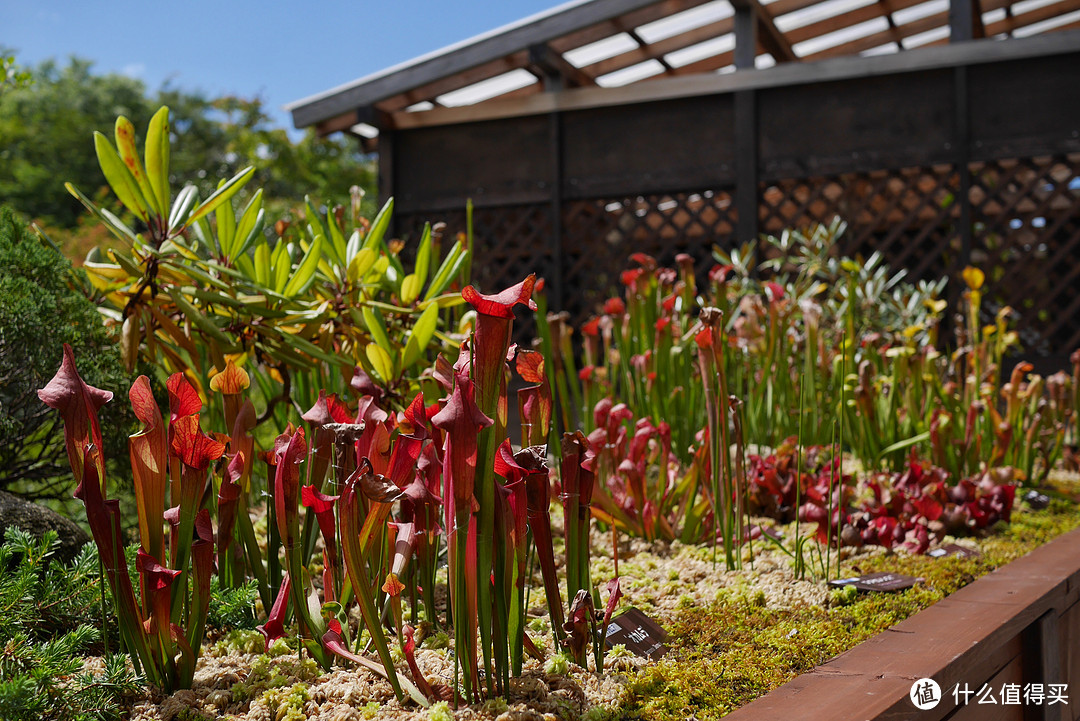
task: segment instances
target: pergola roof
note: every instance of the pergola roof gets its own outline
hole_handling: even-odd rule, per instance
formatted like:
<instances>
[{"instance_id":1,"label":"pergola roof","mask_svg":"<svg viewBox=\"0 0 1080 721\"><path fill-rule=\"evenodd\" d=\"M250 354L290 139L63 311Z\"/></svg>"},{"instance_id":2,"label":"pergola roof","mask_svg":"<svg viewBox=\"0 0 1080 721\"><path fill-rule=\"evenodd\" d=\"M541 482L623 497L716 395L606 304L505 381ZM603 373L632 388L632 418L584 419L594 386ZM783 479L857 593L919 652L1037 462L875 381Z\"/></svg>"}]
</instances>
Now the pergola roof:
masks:
<instances>
[{"instance_id":1,"label":"pergola roof","mask_svg":"<svg viewBox=\"0 0 1080 721\"><path fill-rule=\"evenodd\" d=\"M527 96L558 87L616 87L668 77L731 72L735 69L735 16L752 17L756 42L752 61L755 68L856 55L879 55L946 43L950 40L950 0L577 0L289 105L296 128L315 126L323 135L342 130L373 137L388 116ZM970 37L1001 39L1080 27L1080 0L953 0L953 8L971 6Z\"/></svg>"}]
</instances>

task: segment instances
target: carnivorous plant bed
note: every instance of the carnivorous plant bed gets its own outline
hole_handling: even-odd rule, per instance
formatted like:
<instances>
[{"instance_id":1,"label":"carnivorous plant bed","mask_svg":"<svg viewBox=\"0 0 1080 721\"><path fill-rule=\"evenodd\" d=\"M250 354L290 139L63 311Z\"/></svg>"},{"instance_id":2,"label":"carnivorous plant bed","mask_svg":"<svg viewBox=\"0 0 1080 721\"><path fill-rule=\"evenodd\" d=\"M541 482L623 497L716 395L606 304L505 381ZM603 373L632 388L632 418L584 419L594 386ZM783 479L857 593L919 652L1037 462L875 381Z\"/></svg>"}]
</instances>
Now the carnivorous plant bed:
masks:
<instances>
[{"instance_id":1,"label":"carnivorous plant bed","mask_svg":"<svg viewBox=\"0 0 1080 721\"><path fill-rule=\"evenodd\" d=\"M168 110L153 119L140 159L129 122L118 120L115 147L100 134L95 144L106 178L142 233L71 189L126 246L90 268L130 368L138 357L156 369L124 389L97 389L83 382L71 347L39 397L63 419L67 453L100 561L100 627L116 624L120 649L147 686L131 710L135 718L337 719L403 717L569 718L707 716L738 706L1077 523L1069 489L1047 488L1076 436L1080 367L1043 379L1021 362L1002 383L1005 352L1017 344L1009 310L983 308L980 270L965 270L965 315L955 326L956 352L938 351L942 284L909 285L875 259L837 259L833 245L839 226L773 240L757 273L754 247L722 254L702 286L690 257L671 270L640 254L622 278L625 292L582 326L580 348L565 316L547 315L541 282L532 275L493 295L468 284L471 252L466 238L442 254L438 233L425 230L409 263L386 234L390 205L372 222L309 204L306 229L281 227L271 248L257 191L242 211L231 205L249 175L242 172L201 203L189 186L172 195L168 182ZM141 425L128 444L137 507L129 519L110 495L98 411L123 391ZM670 654L657 663L605 643L617 614L633 605L668 627ZM830 578L883 568L909 571L924 582L889 597L827 592ZM257 630L209 627L214 591L253 595ZM534 311L539 319L537 350L513 344L514 314ZM950 542L982 545L979 558L936 560L923 554ZM1035 486L1055 496L1048 510L1028 509L1017 500ZM136 529L129 563L124 526ZM691 670L709 681L688 686Z\"/></svg>"}]
</instances>

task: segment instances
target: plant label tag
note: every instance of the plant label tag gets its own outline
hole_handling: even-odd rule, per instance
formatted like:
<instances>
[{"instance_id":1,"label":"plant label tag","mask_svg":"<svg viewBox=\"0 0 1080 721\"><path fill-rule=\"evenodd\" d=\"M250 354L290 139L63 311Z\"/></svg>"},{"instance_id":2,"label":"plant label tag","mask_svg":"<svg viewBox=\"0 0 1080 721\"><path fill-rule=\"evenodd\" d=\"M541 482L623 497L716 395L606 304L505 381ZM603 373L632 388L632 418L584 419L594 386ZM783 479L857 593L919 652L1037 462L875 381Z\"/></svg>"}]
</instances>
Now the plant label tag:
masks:
<instances>
[{"instance_id":1,"label":"plant label tag","mask_svg":"<svg viewBox=\"0 0 1080 721\"><path fill-rule=\"evenodd\" d=\"M863 591L892 592L907 589L918 583L921 579L897 573L877 572L854 577L846 578L830 581L830 585L839 587L852 586Z\"/></svg>"},{"instance_id":2,"label":"plant label tag","mask_svg":"<svg viewBox=\"0 0 1080 721\"><path fill-rule=\"evenodd\" d=\"M966 547L956 544L948 544L948 545L928 551L926 555L936 558L944 558L953 556L963 558L972 558L982 556L981 552L976 549Z\"/></svg>"},{"instance_id":3,"label":"plant label tag","mask_svg":"<svg viewBox=\"0 0 1080 721\"><path fill-rule=\"evenodd\" d=\"M654 660L661 658L669 650L664 644L667 634L658 623L636 608L631 608L612 619L607 627L606 646L609 648L620 643L637 655Z\"/></svg>"}]
</instances>

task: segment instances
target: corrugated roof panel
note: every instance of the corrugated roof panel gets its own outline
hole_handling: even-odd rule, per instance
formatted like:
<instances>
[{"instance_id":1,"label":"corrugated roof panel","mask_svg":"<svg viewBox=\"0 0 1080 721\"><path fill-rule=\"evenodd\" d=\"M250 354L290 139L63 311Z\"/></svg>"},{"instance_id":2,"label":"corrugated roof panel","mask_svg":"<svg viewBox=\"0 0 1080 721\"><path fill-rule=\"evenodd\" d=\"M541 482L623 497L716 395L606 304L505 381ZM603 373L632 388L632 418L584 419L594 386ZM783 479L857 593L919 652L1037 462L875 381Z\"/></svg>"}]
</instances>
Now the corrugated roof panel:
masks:
<instances>
[{"instance_id":1,"label":"corrugated roof panel","mask_svg":"<svg viewBox=\"0 0 1080 721\"><path fill-rule=\"evenodd\" d=\"M947 11L949 7L949 0L932 0L908 8L904 8L896 11L892 14L894 21L897 25L904 25L918 19L938 13Z\"/></svg>"},{"instance_id":2,"label":"corrugated roof panel","mask_svg":"<svg viewBox=\"0 0 1080 721\"><path fill-rule=\"evenodd\" d=\"M774 19L777 29L784 32L848 12L865 6L874 4L877 0L826 0L805 8L779 16Z\"/></svg>"},{"instance_id":3,"label":"corrugated roof panel","mask_svg":"<svg viewBox=\"0 0 1080 721\"><path fill-rule=\"evenodd\" d=\"M467 105L487 100L538 82L537 78L531 73L523 69L517 69L451 92L436 98L439 104L449 107Z\"/></svg>"},{"instance_id":4,"label":"corrugated roof panel","mask_svg":"<svg viewBox=\"0 0 1080 721\"><path fill-rule=\"evenodd\" d=\"M658 60L649 60L600 77L595 80L600 87L616 87L630 84L661 73L666 69Z\"/></svg>"},{"instance_id":5,"label":"corrugated roof panel","mask_svg":"<svg viewBox=\"0 0 1080 721\"><path fill-rule=\"evenodd\" d=\"M638 47L638 43L625 33L620 33L563 53L564 59L574 66L579 68L610 58Z\"/></svg>"},{"instance_id":6,"label":"corrugated roof panel","mask_svg":"<svg viewBox=\"0 0 1080 721\"><path fill-rule=\"evenodd\" d=\"M1075 11L1026 26L1027 27L1018 28L1012 33L1016 37L1023 37L1047 31L1073 22L1080 21L1080 11Z\"/></svg>"},{"instance_id":7,"label":"corrugated roof panel","mask_svg":"<svg viewBox=\"0 0 1080 721\"><path fill-rule=\"evenodd\" d=\"M804 41L795 45L793 49L797 56L802 57L816 53L841 44L879 32L886 30L889 26L887 20L883 17L878 17L871 20L851 26Z\"/></svg>"},{"instance_id":8,"label":"corrugated roof panel","mask_svg":"<svg viewBox=\"0 0 1080 721\"><path fill-rule=\"evenodd\" d=\"M910 36L904 40L905 47L910 49L914 48L947 38L949 37L950 31L949 26L945 25L925 32Z\"/></svg>"},{"instance_id":9,"label":"corrugated roof panel","mask_svg":"<svg viewBox=\"0 0 1080 721\"><path fill-rule=\"evenodd\" d=\"M688 64L732 50L735 44L734 34L729 33L722 36L675 51L665 56L665 60L673 67L677 68Z\"/></svg>"},{"instance_id":10,"label":"corrugated roof panel","mask_svg":"<svg viewBox=\"0 0 1080 721\"><path fill-rule=\"evenodd\" d=\"M636 29L637 34L647 43L653 43L734 15L734 11L728 0L715 0L705 4L641 26Z\"/></svg>"}]
</instances>

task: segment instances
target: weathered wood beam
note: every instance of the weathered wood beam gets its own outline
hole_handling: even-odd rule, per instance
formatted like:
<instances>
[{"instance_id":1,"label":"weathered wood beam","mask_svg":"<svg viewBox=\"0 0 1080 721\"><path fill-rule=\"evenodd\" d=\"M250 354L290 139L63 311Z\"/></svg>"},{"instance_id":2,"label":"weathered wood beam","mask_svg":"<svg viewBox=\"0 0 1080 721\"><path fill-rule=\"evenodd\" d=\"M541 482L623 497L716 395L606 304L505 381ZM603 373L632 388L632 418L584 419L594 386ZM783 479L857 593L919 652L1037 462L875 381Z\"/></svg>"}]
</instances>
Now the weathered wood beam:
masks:
<instances>
[{"instance_id":1,"label":"weathered wood beam","mask_svg":"<svg viewBox=\"0 0 1080 721\"><path fill-rule=\"evenodd\" d=\"M880 0L877 3L865 6L789 30L785 34L793 45L865 22L882 16L883 11L889 13L921 4L925 0ZM889 32L893 35L894 41L898 42L903 39L897 26L891 24ZM887 12L883 6L887 6Z\"/></svg>"},{"instance_id":2,"label":"weathered wood beam","mask_svg":"<svg viewBox=\"0 0 1080 721\"><path fill-rule=\"evenodd\" d=\"M975 36L973 19L974 11L974 0L950 0L948 15L948 23L950 31L950 42L959 42L972 40Z\"/></svg>"},{"instance_id":3,"label":"weathered wood beam","mask_svg":"<svg viewBox=\"0 0 1080 721\"><path fill-rule=\"evenodd\" d=\"M561 53L619 34L627 28L636 28L704 4L711 0L662 0L651 5L633 10L590 26L577 29L549 42L553 49Z\"/></svg>"},{"instance_id":4,"label":"weathered wood beam","mask_svg":"<svg viewBox=\"0 0 1080 721\"><path fill-rule=\"evenodd\" d=\"M606 107L614 105L659 102L701 95L723 94L747 88L761 89L802 84L828 82L855 77L872 77L899 72L911 72L953 67L959 64L986 64L1074 52L1080 45L1080 32L1062 31L1006 42L961 44L948 47L920 47L917 53L897 53L863 57L838 57L811 63L791 63L771 69L769 73L715 74L702 72L612 88L593 88L573 89L558 95L536 92L513 101L496 100L472 106L437 109L425 112L393 113L394 125L400 130L549 113L556 109L566 111ZM945 20L943 12L941 18L930 20L926 27L911 27L914 23L904 25L912 34L944 25ZM732 63L732 52L727 52L718 61L716 56L705 59L721 66ZM889 36L869 39L868 48L890 42ZM990 25L987 33L1005 32L1000 25ZM837 49L830 48L814 56L819 59ZM688 70L689 65L675 71ZM991 3L1006 0L987 0Z\"/></svg>"},{"instance_id":5,"label":"weathered wood beam","mask_svg":"<svg viewBox=\"0 0 1080 721\"><path fill-rule=\"evenodd\" d=\"M568 87L587 87L596 85L594 78L587 73L569 63L562 55L554 50L548 44L538 44L528 47L529 61L527 67L530 71L544 82L545 90L559 90Z\"/></svg>"},{"instance_id":6,"label":"weathered wood beam","mask_svg":"<svg viewBox=\"0 0 1080 721\"><path fill-rule=\"evenodd\" d=\"M756 0L731 0L731 4L736 9L736 19L740 12L752 12L757 21L758 31L758 40L762 48L771 54L777 63L797 61L798 57L794 52L789 41L781 31L776 27L773 15L769 8L762 5Z\"/></svg>"},{"instance_id":7,"label":"weathered wood beam","mask_svg":"<svg viewBox=\"0 0 1080 721\"><path fill-rule=\"evenodd\" d=\"M433 102L436 97L520 68L526 67L528 63L528 50L522 50L488 63L411 89L405 92L378 101L376 105L387 112L395 112L420 102Z\"/></svg>"},{"instance_id":8,"label":"weathered wood beam","mask_svg":"<svg viewBox=\"0 0 1080 721\"><path fill-rule=\"evenodd\" d=\"M1080 9L1080 0L1065 0L1023 14L992 23L985 28L986 37L991 37L1003 33L1011 33L1014 29L1039 22ZM855 54L884 44L894 39L892 31L881 31L804 56L803 60L817 60ZM948 24L949 15L946 11L916 20L898 27L898 34L904 39ZM1009 0L982 0L983 13L1009 6ZM926 45L937 45L942 43L934 42Z\"/></svg>"},{"instance_id":9,"label":"weathered wood beam","mask_svg":"<svg viewBox=\"0 0 1080 721\"><path fill-rule=\"evenodd\" d=\"M733 32L734 18L728 17L692 29L680 34L638 47L615 56L582 67L582 69L595 77L599 77L652 59L660 59L670 53Z\"/></svg>"}]
</instances>

